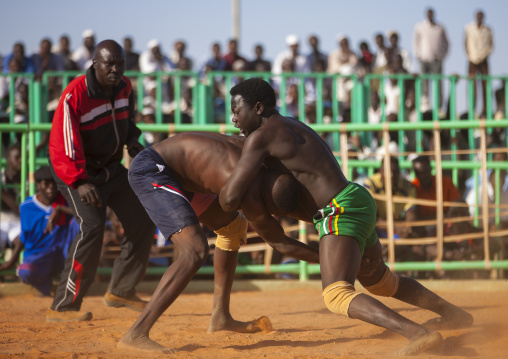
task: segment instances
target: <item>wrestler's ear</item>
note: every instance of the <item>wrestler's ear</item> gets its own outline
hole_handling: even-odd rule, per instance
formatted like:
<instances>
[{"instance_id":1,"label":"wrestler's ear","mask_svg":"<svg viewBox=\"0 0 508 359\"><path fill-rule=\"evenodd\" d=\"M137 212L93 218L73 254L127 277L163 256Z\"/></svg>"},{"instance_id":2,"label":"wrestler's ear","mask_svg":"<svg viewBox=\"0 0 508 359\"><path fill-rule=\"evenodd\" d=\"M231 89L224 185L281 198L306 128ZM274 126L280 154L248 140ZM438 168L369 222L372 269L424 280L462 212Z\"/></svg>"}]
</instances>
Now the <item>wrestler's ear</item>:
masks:
<instances>
[{"instance_id":1,"label":"wrestler's ear","mask_svg":"<svg viewBox=\"0 0 508 359\"><path fill-rule=\"evenodd\" d=\"M264 110L264 106L262 102L257 102L254 107L255 110L258 115L261 115L262 114Z\"/></svg>"}]
</instances>

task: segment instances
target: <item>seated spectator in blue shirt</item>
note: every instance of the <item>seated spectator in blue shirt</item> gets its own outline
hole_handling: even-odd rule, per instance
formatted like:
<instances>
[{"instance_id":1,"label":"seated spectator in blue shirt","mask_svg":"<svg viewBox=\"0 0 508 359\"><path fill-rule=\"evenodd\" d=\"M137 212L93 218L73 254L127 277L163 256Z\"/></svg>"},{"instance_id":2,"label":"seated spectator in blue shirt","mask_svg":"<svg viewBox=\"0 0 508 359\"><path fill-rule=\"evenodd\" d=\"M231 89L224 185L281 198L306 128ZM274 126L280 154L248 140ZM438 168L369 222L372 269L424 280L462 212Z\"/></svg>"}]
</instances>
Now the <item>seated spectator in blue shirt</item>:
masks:
<instances>
[{"instance_id":1,"label":"seated spectator in blue shirt","mask_svg":"<svg viewBox=\"0 0 508 359\"><path fill-rule=\"evenodd\" d=\"M28 198L20 205L21 231L20 238L14 241L15 249L11 260L0 266L0 270L8 269L14 265L23 247L24 251L23 261L16 270L22 282L33 286L44 296L50 295L52 277L60 273L63 268L65 258L69 244L79 230L79 226L71 218L72 212L66 204L65 199L58 191L56 183L51 174L49 167L45 166L34 172L37 192L34 196Z\"/></svg>"},{"instance_id":2,"label":"seated spectator in blue shirt","mask_svg":"<svg viewBox=\"0 0 508 359\"><path fill-rule=\"evenodd\" d=\"M35 71L33 63L31 58L25 56L25 49L23 43L18 42L13 45L13 52L3 58L3 72L9 74L10 70L9 64L12 58L14 58L20 63L21 67L18 72L23 72L32 73Z\"/></svg>"},{"instance_id":3,"label":"seated spectator in blue shirt","mask_svg":"<svg viewBox=\"0 0 508 359\"><path fill-rule=\"evenodd\" d=\"M206 75L209 71L225 71L227 63L223 58L221 52L221 48L220 43L214 42L212 45L212 55L203 65L200 74L201 79L204 79Z\"/></svg>"},{"instance_id":4,"label":"seated spectator in blue shirt","mask_svg":"<svg viewBox=\"0 0 508 359\"><path fill-rule=\"evenodd\" d=\"M64 70L62 58L58 55L51 52L52 44L51 40L48 38L41 39L39 51L32 55L32 60L35 70L36 79L40 80L42 76L45 71L62 71Z\"/></svg>"}]
</instances>

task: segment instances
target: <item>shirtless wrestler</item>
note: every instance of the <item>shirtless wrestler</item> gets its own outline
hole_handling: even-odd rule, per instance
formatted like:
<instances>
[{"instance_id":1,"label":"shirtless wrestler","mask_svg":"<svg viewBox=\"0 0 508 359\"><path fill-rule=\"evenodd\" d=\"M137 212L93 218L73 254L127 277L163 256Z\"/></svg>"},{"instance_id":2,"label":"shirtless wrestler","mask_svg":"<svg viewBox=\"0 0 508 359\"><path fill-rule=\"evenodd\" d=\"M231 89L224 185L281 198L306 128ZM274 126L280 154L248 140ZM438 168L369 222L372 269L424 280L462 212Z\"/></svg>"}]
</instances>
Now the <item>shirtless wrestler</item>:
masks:
<instances>
[{"instance_id":1,"label":"shirtless wrestler","mask_svg":"<svg viewBox=\"0 0 508 359\"><path fill-rule=\"evenodd\" d=\"M330 311L389 329L407 338L410 342L398 353L404 355L416 354L440 345L443 339L438 332L416 323L393 311L371 296L355 292L354 284L356 278L372 294L391 297L434 312L442 316L435 321L442 325L457 327L468 327L474 322L471 315L441 298L412 279L396 275L386 266L382 258L381 245L375 231L376 209L373 199L365 188L346 180L336 159L324 141L309 127L297 120L281 116L276 109L276 100L273 88L266 81L259 79L250 79L242 82L231 89L231 107L235 126L240 128L246 137L240 160L220 193L220 203L226 212L238 208L244 195L262 166L268 162L280 163L292 172L304 189L302 193L310 195L311 199L305 203L314 216L307 221L313 221L320 235L320 247L319 251L324 301Z\"/></svg>"},{"instance_id":2,"label":"shirtless wrestler","mask_svg":"<svg viewBox=\"0 0 508 359\"><path fill-rule=\"evenodd\" d=\"M299 202L299 185L291 174L268 170L256 177L240 204L243 215L237 212L223 213L216 197L207 196L202 193L219 193L239 159L244 138L201 132L187 132L172 137L144 150L136 156L129 169L129 182L148 213L165 238L171 238L180 255L165 273L146 308L118 344L118 348L160 352L170 352L174 351L149 339L149 331L157 320L181 293L208 256L208 242L199 224L200 221L214 230L218 235L214 257L214 302L209 332L227 329L239 332L247 332L262 328L267 322L242 322L234 320L229 311L229 301L240 242L246 240L247 219L255 231L276 250L295 258L312 262L319 262L318 251L284 235L283 228L270 214L289 215L296 217L304 217ZM195 212L201 212L204 207L209 207L198 217ZM191 194L195 194L191 201L194 205L194 210L189 201ZM200 202L202 206L196 206L195 202Z\"/></svg>"}]
</instances>

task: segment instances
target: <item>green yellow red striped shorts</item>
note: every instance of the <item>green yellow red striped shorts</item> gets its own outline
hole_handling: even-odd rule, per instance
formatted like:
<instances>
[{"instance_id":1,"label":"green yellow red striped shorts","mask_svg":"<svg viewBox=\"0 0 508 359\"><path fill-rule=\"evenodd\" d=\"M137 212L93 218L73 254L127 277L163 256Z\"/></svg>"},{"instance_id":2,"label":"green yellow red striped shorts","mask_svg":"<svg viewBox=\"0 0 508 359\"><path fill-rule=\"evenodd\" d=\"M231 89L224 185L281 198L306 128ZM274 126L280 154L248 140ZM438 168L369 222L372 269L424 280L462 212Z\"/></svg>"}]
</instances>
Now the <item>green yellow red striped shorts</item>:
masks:
<instances>
[{"instance_id":1,"label":"green yellow red striped shorts","mask_svg":"<svg viewBox=\"0 0 508 359\"><path fill-rule=\"evenodd\" d=\"M316 213L313 218L314 225L319 234L319 239L326 235L345 236L354 237L358 242L363 256L364 249L376 243L378 239L375 229L376 219L376 205L369 191L359 184L353 183L349 183L349 185L333 198L327 206Z\"/></svg>"}]
</instances>

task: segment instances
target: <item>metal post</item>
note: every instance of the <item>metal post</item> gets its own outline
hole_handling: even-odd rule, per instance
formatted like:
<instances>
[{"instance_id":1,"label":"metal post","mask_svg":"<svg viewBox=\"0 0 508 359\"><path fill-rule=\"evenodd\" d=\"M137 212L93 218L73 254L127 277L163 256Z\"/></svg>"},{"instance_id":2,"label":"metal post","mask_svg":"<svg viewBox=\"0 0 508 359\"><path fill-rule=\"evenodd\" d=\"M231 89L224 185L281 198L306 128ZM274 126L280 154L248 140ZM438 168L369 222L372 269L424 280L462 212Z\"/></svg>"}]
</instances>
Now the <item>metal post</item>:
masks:
<instances>
[{"instance_id":1,"label":"metal post","mask_svg":"<svg viewBox=\"0 0 508 359\"><path fill-rule=\"evenodd\" d=\"M240 38L240 0L232 0L232 37L235 39L239 40Z\"/></svg>"},{"instance_id":2,"label":"metal post","mask_svg":"<svg viewBox=\"0 0 508 359\"><path fill-rule=\"evenodd\" d=\"M300 269L299 275L300 281L307 281L309 278L308 267L308 263L305 261L299 261ZM308 241L306 227L306 222L300 221L299 222L299 240L303 243L308 244Z\"/></svg>"}]
</instances>

